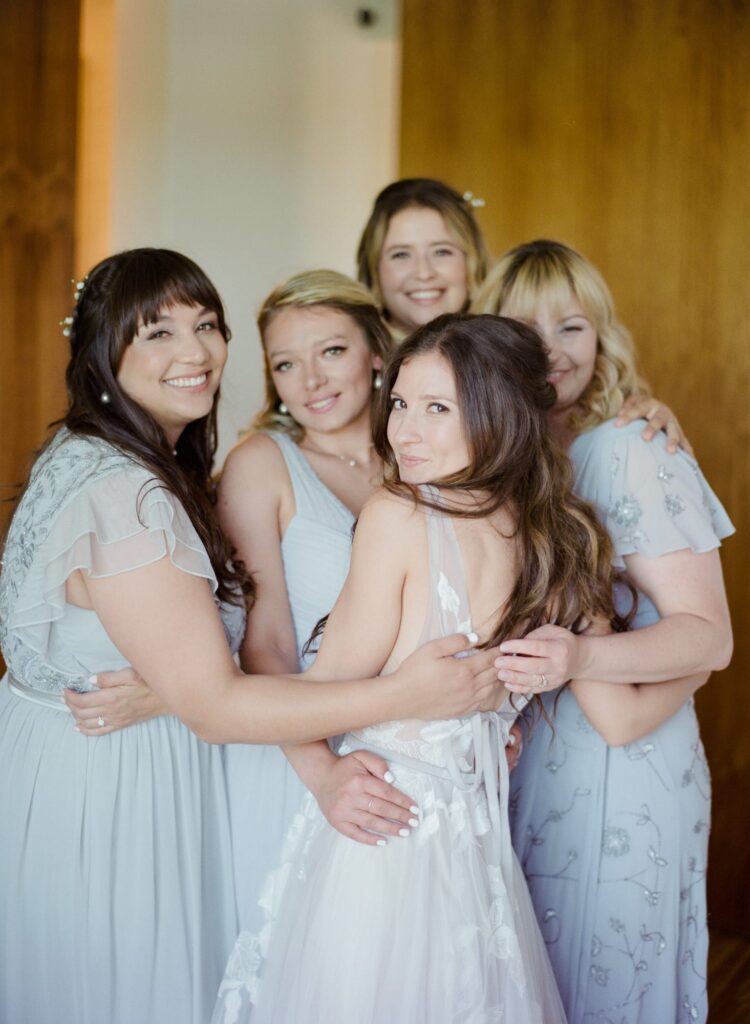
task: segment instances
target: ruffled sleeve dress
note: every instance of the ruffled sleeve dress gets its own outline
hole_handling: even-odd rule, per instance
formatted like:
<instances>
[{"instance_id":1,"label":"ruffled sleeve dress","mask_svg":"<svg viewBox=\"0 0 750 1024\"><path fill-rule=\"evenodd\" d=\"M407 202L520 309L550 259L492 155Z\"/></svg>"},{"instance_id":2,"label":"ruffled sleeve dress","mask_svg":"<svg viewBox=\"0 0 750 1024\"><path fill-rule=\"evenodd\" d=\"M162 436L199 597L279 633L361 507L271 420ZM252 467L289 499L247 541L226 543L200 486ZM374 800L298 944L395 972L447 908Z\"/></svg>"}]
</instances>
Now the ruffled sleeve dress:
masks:
<instances>
[{"instance_id":1,"label":"ruffled sleeve dress","mask_svg":"<svg viewBox=\"0 0 750 1024\"><path fill-rule=\"evenodd\" d=\"M217 582L206 552L182 506L142 467L103 441L73 436L63 429L39 458L8 533L0 585L0 640L8 669L0 693L0 1021L35 1024L127 1024L173 1020L188 1024L205 1024L236 932L229 826L221 748L204 744L174 717L165 715L97 738L79 735L62 699L63 688L91 689L90 674L127 665L94 612L66 603L65 580L77 568L95 576L116 576L168 556L179 571L204 578L215 592ZM236 650L244 630L244 611L232 605L220 608L228 640Z\"/></svg>"},{"instance_id":2,"label":"ruffled sleeve dress","mask_svg":"<svg viewBox=\"0 0 750 1024\"><path fill-rule=\"evenodd\" d=\"M570 690L564 690L554 711L554 693L545 697L555 733L541 721L527 740L521 762L512 775L511 819L514 845L525 873L570 1024L609 1020L622 1024L705 1022L707 1016L706 967L708 941L705 885L710 817L710 779L692 699L654 733L624 747L609 748L585 717ZM715 549L734 529L695 461L683 453L668 454L663 434L648 444L640 437L643 421L618 429L609 421L579 436L569 450L576 474L576 491L594 504L613 541L617 564L624 567L624 556L638 552L651 559L685 548L701 553ZM633 628L643 628L659 619L655 606L641 593Z\"/></svg>"}]
</instances>

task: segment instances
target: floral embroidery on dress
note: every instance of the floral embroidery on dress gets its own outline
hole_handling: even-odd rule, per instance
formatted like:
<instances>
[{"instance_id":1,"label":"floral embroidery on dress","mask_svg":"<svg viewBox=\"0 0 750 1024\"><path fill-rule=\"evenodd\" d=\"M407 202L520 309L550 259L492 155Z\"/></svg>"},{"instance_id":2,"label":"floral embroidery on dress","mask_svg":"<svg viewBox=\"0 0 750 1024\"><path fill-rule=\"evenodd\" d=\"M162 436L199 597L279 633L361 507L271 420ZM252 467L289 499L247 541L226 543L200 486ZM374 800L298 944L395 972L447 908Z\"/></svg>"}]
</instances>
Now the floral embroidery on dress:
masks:
<instances>
[{"instance_id":1,"label":"floral embroidery on dress","mask_svg":"<svg viewBox=\"0 0 750 1024\"><path fill-rule=\"evenodd\" d=\"M671 518L673 518L681 513L685 511L685 504L682 498L676 494L667 494L664 499L666 511Z\"/></svg>"},{"instance_id":2,"label":"floral embroidery on dress","mask_svg":"<svg viewBox=\"0 0 750 1024\"><path fill-rule=\"evenodd\" d=\"M628 832L622 828L613 826L609 826L604 829L602 841L602 853L607 856L619 857L627 853L630 849L630 837Z\"/></svg>"},{"instance_id":3,"label":"floral embroidery on dress","mask_svg":"<svg viewBox=\"0 0 750 1024\"><path fill-rule=\"evenodd\" d=\"M631 527L636 525L642 516L642 509L640 504L636 498L632 496L625 496L615 503L609 510L609 514L619 526L626 527Z\"/></svg>"}]
</instances>

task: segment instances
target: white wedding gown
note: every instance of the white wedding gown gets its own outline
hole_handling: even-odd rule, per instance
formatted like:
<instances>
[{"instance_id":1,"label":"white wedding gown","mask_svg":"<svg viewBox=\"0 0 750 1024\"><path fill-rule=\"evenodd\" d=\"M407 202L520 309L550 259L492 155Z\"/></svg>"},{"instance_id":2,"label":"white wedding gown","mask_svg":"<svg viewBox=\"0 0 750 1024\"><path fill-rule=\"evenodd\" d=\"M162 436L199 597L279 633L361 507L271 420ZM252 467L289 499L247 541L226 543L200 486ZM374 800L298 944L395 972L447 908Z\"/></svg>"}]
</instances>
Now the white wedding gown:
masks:
<instances>
[{"instance_id":1,"label":"white wedding gown","mask_svg":"<svg viewBox=\"0 0 750 1024\"><path fill-rule=\"evenodd\" d=\"M557 1024L566 1020L521 870L511 848L507 812L508 775L504 747L516 713L507 703L500 712L442 721L395 721L346 734L341 753L364 748L381 753L388 761L398 786L419 804L421 823L408 838L391 838L385 848L364 846L344 837L328 824L309 794L287 833L278 868L267 878L257 910L257 928L241 933L227 967L214 1016L215 1024L483 1024ZM430 554L431 596L422 641L471 628L460 553L450 517L425 509Z\"/></svg>"}]
</instances>

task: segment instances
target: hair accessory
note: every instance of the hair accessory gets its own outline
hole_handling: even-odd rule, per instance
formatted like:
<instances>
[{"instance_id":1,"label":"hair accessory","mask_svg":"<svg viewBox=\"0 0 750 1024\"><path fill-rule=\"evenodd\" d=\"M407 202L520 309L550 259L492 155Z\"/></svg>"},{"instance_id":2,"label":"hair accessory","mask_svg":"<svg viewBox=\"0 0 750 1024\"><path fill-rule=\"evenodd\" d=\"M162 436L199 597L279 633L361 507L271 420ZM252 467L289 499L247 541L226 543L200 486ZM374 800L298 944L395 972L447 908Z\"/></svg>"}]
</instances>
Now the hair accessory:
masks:
<instances>
[{"instance_id":1,"label":"hair accessory","mask_svg":"<svg viewBox=\"0 0 750 1024\"><path fill-rule=\"evenodd\" d=\"M486 206L485 200L482 198L474 196L473 191L465 191L462 197L466 203L474 208L480 208Z\"/></svg>"},{"instance_id":2,"label":"hair accessory","mask_svg":"<svg viewBox=\"0 0 750 1024\"><path fill-rule=\"evenodd\" d=\"M109 404L111 401L111 397L109 393L105 390L100 393L100 402L103 404Z\"/></svg>"},{"instance_id":3,"label":"hair accessory","mask_svg":"<svg viewBox=\"0 0 750 1024\"><path fill-rule=\"evenodd\" d=\"M63 329L62 333L65 337L69 337L71 333L72 326L74 322L74 316L69 316L58 322Z\"/></svg>"},{"instance_id":4,"label":"hair accessory","mask_svg":"<svg viewBox=\"0 0 750 1024\"><path fill-rule=\"evenodd\" d=\"M373 389L378 390L382 388L383 378L381 373L378 369L373 379Z\"/></svg>"},{"instance_id":5,"label":"hair accessory","mask_svg":"<svg viewBox=\"0 0 750 1024\"><path fill-rule=\"evenodd\" d=\"M278 411L283 415L287 415L289 412L289 410L285 403L281 402L278 407Z\"/></svg>"},{"instance_id":6,"label":"hair accessory","mask_svg":"<svg viewBox=\"0 0 750 1024\"><path fill-rule=\"evenodd\" d=\"M87 280L87 276L82 279L78 281L71 279L71 283L74 287L74 300L76 303L79 301Z\"/></svg>"}]
</instances>

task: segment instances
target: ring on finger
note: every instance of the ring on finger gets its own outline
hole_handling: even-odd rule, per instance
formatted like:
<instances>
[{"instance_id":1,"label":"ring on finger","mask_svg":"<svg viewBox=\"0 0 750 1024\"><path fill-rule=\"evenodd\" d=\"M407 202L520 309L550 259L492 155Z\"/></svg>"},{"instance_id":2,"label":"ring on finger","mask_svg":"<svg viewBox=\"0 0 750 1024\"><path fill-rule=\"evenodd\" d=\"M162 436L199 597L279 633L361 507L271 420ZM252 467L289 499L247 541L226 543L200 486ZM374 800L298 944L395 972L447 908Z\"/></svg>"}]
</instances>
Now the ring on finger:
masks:
<instances>
[{"instance_id":1,"label":"ring on finger","mask_svg":"<svg viewBox=\"0 0 750 1024\"><path fill-rule=\"evenodd\" d=\"M539 688L542 689L546 688L548 685L548 681L545 675L542 673L540 676Z\"/></svg>"},{"instance_id":2,"label":"ring on finger","mask_svg":"<svg viewBox=\"0 0 750 1024\"><path fill-rule=\"evenodd\" d=\"M100 728L101 728L105 727L106 723L104 717L101 715L99 715L96 721L96 725Z\"/></svg>"},{"instance_id":3,"label":"ring on finger","mask_svg":"<svg viewBox=\"0 0 750 1024\"><path fill-rule=\"evenodd\" d=\"M371 812L374 798L372 798L368 801L367 810L369 812Z\"/></svg>"}]
</instances>

